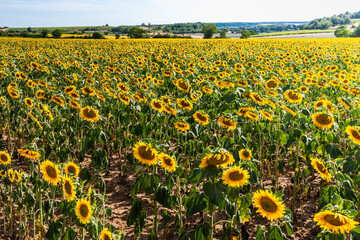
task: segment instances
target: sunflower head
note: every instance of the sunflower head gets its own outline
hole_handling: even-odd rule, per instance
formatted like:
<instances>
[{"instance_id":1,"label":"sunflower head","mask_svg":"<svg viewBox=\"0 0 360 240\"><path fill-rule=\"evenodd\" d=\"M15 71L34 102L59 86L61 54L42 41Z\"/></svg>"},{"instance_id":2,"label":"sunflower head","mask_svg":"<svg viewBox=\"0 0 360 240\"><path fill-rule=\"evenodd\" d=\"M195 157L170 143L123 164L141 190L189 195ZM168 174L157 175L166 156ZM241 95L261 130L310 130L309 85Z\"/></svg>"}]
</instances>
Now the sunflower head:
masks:
<instances>
[{"instance_id":1,"label":"sunflower head","mask_svg":"<svg viewBox=\"0 0 360 240\"><path fill-rule=\"evenodd\" d=\"M359 127L357 127L347 126L346 128L346 132L349 136L349 137L353 142L354 144L359 145L360 145L360 131Z\"/></svg>"},{"instance_id":2,"label":"sunflower head","mask_svg":"<svg viewBox=\"0 0 360 240\"><path fill-rule=\"evenodd\" d=\"M209 116L206 114L204 114L198 111L196 111L193 116L196 121L201 124L206 125L209 123Z\"/></svg>"},{"instance_id":3,"label":"sunflower head","mask_svg":"<svg viewBox=\"0 0 360 240\"><path fill-rule=\"evenodd\" d=\"M240 159L246 161L250 160L252 155L252 153L250 149L241 149L239 152Z\"/></svg>"},{"instance_id":4,"label":"sunflower head","mask_svg":"<svg viewBox=\"0 0 360 240\"><path fill-rule=\"evenodd\" d=\"M230 186L231 187L241 187L247 184L248 184L250 176L248 171L243 169L239 167L233 167L223 172L222 177L224 184L226 184Z\"/></svg>"},{"instance_id":5,"label":"sunflower head","mask_svg":"<svg viewBox=\"0 0 360 240\"><path fill-rule=\"evenodd\" d=\"M112 240L112 235L110 231L106 228L104 228L101 233L100 238L102 240Z\"/></svg>"},{"instance_id":6,"label":"sunflower head","mask_svg":"<svg viewBox=\"0 0 360 240\"><path fill-rule=\"evenodd\" d=\"M181 131L186 131L190 129L190 127L188 123L182 122L177 122L175 123L174 124L175 128Z\"/></svg>"},{"instance_id":7,"label":"sunflower head","mask_svg":"<svg viewBox=\"0 0 360 240\"><path fill-rule=\"evenodd\" d=\"M259 212L262 216L267 218L268 220L273 221L279 218L282 218L285 212L285 206L281 199L277 198L272 192L263 190L258 190L258 191L254 193L253 200L253 205L258 208L257 212Z\"/></svg>"},{"instance_id":8,"label":"sunflower head","mask_svg":"<svg viewBox=\"0 0 360 240\"><path fill-rule=\"evenodd\" d=\"M163 111L163 107L161 103L162 102L154 99L150 102L151 107L155 110L159 112L162 112Z\"/></svg>"},{"instance_id":9,"label":"sunflower head","mask_svg":"<svg viewBox=\"0 0 360 240\"><path fill-rule=\"evenodd\" d=\"M48 160L47 160L43 162L42 162L40 166L41 171L43 175L43 178L48 182L54 185L58 185L57 184L60 180L60 172L58 166L54 163Z\"/></svg>"},{"instance_id":10,"label":"sunflower head","mask_svg":"<svg viewBox=\"0 0 360 240\"><path fill-rule=\"evenodd\" d=\"M75 198L76 194L76 189L73 182L71 178L67 176L63 176L65 177L62 177L62 182L63 180L62 186L64 193L65 198L66 196L67 201L71 201Z\"/></svg>"},{"instance_id":11,"label":"sunflower head","mask_svg":"<svg viewBox=\"0 0 360 240\"><path fill-rule=\"evenodd\" d=\"M140 161L140 163L148 165L153 165L157 163L158 155L158 154L157 150L152 148L151 145L152 144L147 144L143 142L140 142L136 144L134 148L134 157Z\"/></svg>"},{"instance_id":12,"label":"sunflower head","mask_svg":"<svg viewBox=\"0 0 360 240\"><path fill-rule=\"evenodd\" d=\"M224 128L229 129L227 130L232 130L236 129L236 122L229 118L224 117L221 117L218 119L218 123Z\"/></svg>"},{"instance_id":13,"label":"sunflower head","mask_svg":"<svg viewBox=\"0 0 360 240\"><path fill-rule=\"evenodd\" d=\"M312 119L314 124L321 129L329 129L333 126L334 122L334 120L333 116L323 112L319 112L321 113L316 113L312 115Z\"/></svg>"},{"instance_id":14,"label":"sunflower head","mask_svg":"<svg viewBox=\"0 0 360 240\"><path fill-rule=\"evenodd\" d=\"M211 166L222 167L226 167L232 165L234 162L235 161L232 155L228 152L220 151L220 153L216 153L212 154L210 153L201 159L201 162L199 166L201 168L205 168L210 165Z\"/></svg>"},{"instance_id":15,"label":"sunflower head","mask_svg":"<svg viewBox=\"0 0 360 240\"><path fill-rule=\"evenodd\" d=\"M168 154L162 153L159 156L161 166L165 169L170 172L174 172L176 170L177 164L176 160L172 157L171 158Z\"/></svg>"},{"instance_id":16,"label":"sunflower head","mask_svg":"<svg viewBox=\"0 0 360 240\"><path fill-rule=\"evenodd\" d=\"M318 225L325 230L330 231L334 233L339 233L343 234L348 233L357 225L360 223L358 222L353 220L347 216L343 214L330 211L331 210L325 210L314 215L314 221L319 223L316 224Z\"/></svg>"},{"instance_id":17,"label":"sunflower head","mask_svg":"<svg viewBox=\"0 0 360 240\"><path fill-rule=\"evenodd\" d=\"M84 198L78 200L75 208L75 212L77 217L82 224L86 224L90 222L92 214L92 210L90 202Z\"/></svg>"},{"instance_id":18,"label":"sunflower head","mask_svg":"<svg viewBox=\"0 0 360 240\"><path fill-rule=\"evenodd\" d=\"M69 177L75 178L79 175L80 169L80 168L77 164L72 161L65 163L65 171L66 175L71 176Z\"/></svg>"},{"instance_id":19,"label":"sunflower head","mask_svg":"<svg viewBox=\"0 0 360 240\"><path fill-rule=\"evenodd\" d=\"M311 158L311 164L316 171L320 174L321 178L325 179L328 182L332 181L331 180L331 176L323 162L316 158Z\"/></svg>"},{"instance_id":20,"label":"sunflower head","mask_svg":"<svg viewBox=\"0 0 360 240\"><path fill-rule=\"evenodd\" d=\"M89 106L87 106L85 107L80 109L80 116L85 120L89 121L94 122L99 120L99 116L98 111L93 108Z\"/></svg>"},{"instance_id":21,"label":"sunflower head","mask_svg":"<svg viewBox=\"0 0 360 240\"><path fill-rule=\"evenodd\" d=\"M9 154L3 151L0 151L0 163L4 164L2 165L7 165L11 162L11 158Z\"/></svg>"}]
</instances>

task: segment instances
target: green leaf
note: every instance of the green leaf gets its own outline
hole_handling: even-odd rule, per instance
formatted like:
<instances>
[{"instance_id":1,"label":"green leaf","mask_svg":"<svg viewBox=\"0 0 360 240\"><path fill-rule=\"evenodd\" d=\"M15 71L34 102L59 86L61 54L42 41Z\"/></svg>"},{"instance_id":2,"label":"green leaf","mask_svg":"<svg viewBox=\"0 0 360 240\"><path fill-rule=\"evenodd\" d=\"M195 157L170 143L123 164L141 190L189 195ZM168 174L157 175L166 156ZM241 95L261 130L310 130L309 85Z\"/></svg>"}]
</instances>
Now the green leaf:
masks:
<instances>
[{"instance_id":1,"label":"green leaf","mask_svg":"<svg viewBox=\"0 0 360 240\"><path fill-rule=\"evenodd\" d=\"M112 209L110 208L106 208L106 216L111 217L112 215Z\"/></svg>"},{"instance_id":2,"label":"green leaf","mask_svg":"<svg viewBox=\"0 0 360 240\"><path fill-rule=\"evenodd\" d=\"M46 239L51 240L58 240L60 238L62 226L62 222L60 221L54 221L50 223L49 228L45 236Z\"/></svg>"},{"instance_id":3,"label":"green leaf","mask_svg":"<svg viewBox=\"0 0 360 240\"><path fill-rule=\"evenodd\" d=\"M259 225L261 224L258 224L257 229L256 236L256 240L266 240L265 233L267 232Z\"/></svg>"},{"instance_id":4,"label":"green leaf","mask_svg":"<svg viewBox=\"0 0 360 240\"><path fill-rule=\"evenodd\" d=\"M205 176L203 176L203 171L201 169L197 168L193 169L192 169L189 175L188 180L190 183L195 184L200 184L203 180Z\"/></svg>"},{"instance_id":5,"label":"green leaf","mask_svg":"<svg viewBox=\"0 0 360 240\"><path fill-rule=\"evenodd\" d=\"M284 239L284 236L279 226L278 225L274 225L269 228L267 240L280 240Z\"/></svg>"},{"instance_id":6,"label":"green leaf","mask_svg":"<svg viewBox=\"0 0 360 240\"><path fill-rule=\"evenodd\" d=\"M136 220L139 216L142 209L142 203L140 198L135 198L133 201L127 221L127 226L129 226L133 225L136 221Z\"/></svg>"},{"instance_id":7,"label":"green leaf","mask_svg":"<svg viewBox=\"0 0 360 240\"><path fill-rule=\"evenodd\" d=\"M207 238L210 234L210 227L203 223L198 225L197 225L191 237L191 240L207 240Z\"/></svg>"},{"instance_id":8,"label":"green leaf","mask_svg":"<svg viewBox=\"0 0 360 240\"><path fill-rule=\"evenodd\" d=\"M157 191L155 194L155 200L157 201L165 207L171 209L175 206L176 202L176 200L174 196L171 196L169 191L166 187L162 186L157 190Z\"/></svg>"},{"instance_id":9,"label":"green leaf","mask_svg":"<svg viewBox=\"0 0 360 240\"><path fill-rule=\"evenodd\" d=\"M190 217L196 213L199 212L203 211L206 207L207 205L207 201L205 195L202 193L200 193L192 191L189 195L189 197L185 197L184 200L184 206L186 210L186 213L187 217Z\"/></svg>"},{"instance_id":10,"label":"green leaf","mask_svg":"<svg viewBox=\"0 0 360 240\"><path fill-rule=\"evenodd\" d=\"M70 227L68 227L65 233L61 239L62 240L74 240L76 237L77 236L77 232Z\"/></svg>"},{"instance_id":11,"label":"green leaf","mask_svg":"<svg viewBox=\"0 0 360 240\"><path fill-rule=\"evenodd\" d=\"M343 154L339 148L338 149L337 145L333 144L328 144L325 148L326 152L334 159L338 158L339 157L343 156Z\"/></svg>"},{"instance_id":12,"label":"green leaf","mask_svg":"<svg viewBox=\"0 0 360 240\"><path fill-rule=\"evenodd\" d=\"M221 201L224 199L224 193L226 190L226 188L221 182L213 183L208 182L204 184L203 188L205 195L209 197L209 202L215 205L219 206Z\"/></svg>"}]
</instances>

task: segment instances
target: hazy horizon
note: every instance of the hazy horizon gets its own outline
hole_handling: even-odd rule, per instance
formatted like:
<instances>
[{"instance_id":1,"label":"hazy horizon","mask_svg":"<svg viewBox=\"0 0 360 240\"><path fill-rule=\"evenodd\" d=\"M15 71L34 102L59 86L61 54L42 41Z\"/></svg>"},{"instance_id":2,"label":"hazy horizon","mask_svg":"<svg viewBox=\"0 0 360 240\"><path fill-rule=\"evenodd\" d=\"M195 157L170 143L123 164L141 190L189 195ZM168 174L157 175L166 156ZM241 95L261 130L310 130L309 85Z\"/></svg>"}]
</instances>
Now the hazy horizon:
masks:
<instances>
[{"instance_id":1,"label":"hazy horizon","mask_svg":"<svg viewBox=\"0 0 360 240\"><path fill-rule=\"evenodd\" d=\"M0 0L0 27L6 26L11 27L55 27L78 26L99 26L107 24L111 26L127 25L154 24L164 24L194 22L273 22L278 21L289 22L310 21L316 18L327 17L349 11L352 12L360 11L360 1L346 0L340 2L333 0L327 1L323 0L319 1L305 0L301 1L279 0L270 1L262 0L248 1L244 3L237 0L223 0L220 5L218 0L185 0L181 1L169 0L76 0Z\"/></svg>"}]
</instances>

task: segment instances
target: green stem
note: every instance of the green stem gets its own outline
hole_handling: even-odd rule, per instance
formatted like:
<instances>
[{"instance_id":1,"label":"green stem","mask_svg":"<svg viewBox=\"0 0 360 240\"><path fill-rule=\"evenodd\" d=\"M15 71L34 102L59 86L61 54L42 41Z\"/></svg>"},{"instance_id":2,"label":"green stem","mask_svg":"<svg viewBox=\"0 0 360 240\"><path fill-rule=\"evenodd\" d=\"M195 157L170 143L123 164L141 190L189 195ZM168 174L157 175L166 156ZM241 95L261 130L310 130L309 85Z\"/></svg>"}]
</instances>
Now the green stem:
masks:
<instances>
[{"instance_id":1,"label":"green stem","mask_svg":"<svg viewBox=\"0 0 360 240\"><path fill-rule=\"evenodd\" d=\"M276 151L275 168L275 192L277 192L278 188L279 168L278 170L279 162L279 155L280 141L281 141L280 139L276 139ZM280 120L279 118L277 126L277 130L278 134L277 133L278 138L280 138L279 134L280 130Z\"/></svg>"},{"instance_id":2,"label":"green stem","mask_svg":"<svg viewBox=\"0 0 360 240\"><path fill-rule=\"evenodd\" d=\"M157 214L158 216L158 207L157 202L155 198L155 193L153 197L154 204L153 213L154 211L153 227L153 231L152 229L154 236L158 237L157 236L158 224ZM157 174L157 167L155 164L154 169L154 174Z\"/></svg>"},{"instance_id":3,"label":"green stem","mask_svg":"<svg viewBox=\"0 0 360 240\"><path fill-rule=\"evenodd\" d=\"M178 206L179 206L178 213L179 215L180 225L179 236L181 232L183 227L182 214L182 204L181 187L180 178L178 175L176 179L177 187L177 192L179 204Z\"/></svg>"}]
</instances>

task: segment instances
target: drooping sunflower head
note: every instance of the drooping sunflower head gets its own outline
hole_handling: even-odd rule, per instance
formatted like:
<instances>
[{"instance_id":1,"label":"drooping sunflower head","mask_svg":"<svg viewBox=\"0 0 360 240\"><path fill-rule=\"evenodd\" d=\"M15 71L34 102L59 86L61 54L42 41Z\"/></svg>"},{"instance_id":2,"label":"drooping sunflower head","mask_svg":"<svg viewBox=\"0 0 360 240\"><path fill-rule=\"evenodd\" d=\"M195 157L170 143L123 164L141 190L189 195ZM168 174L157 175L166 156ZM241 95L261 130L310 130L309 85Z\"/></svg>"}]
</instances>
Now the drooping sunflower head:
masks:
<instances>
[{"instance_id":1,"label":"drooping sunflower head","mask_svg":"<svg viewBox=\"0 0 360 240\"><path fill-rule=\"evenodd\" d=\"M0 163L4 165L8 165L11 161L11 158L9 154L3 151L0 151Z\"/></svg>"},{"instance_id":2,"label":"drooping sunflower head","mask_svg":"<svg viewBox=\"0 0 360 240\"><path fill-rule=\"evenodd\" d=\"M331 180L331 176L323 162L316 158L311 158L311 164L316 171L320 174L321 178L325 179L328 182L332 181Z\"/></svg>"},{"instance_id":3,"label":"drooping sunflower head","mask_svg":"<svg viewBox=\"0 0 360 240\"><path fill-rule=\"evenodd\" d=\"M187 93L188 91L189 93L190 87L190 86L185 80L181 79L179 79L176 83L177 88L183 92Z\"/></svg>"},{"instance_id":4,"label":"drooping sunflower head","mask_svg":"<svg viewBox=\"0 0 360 240\"><path fill-rule=\"evenodd\" d=\"M268 112L264 110L261 110L260 113L266 120L271 121L273 120L273 118L271 114L271 113Z\"/></svg>"},{"instance_id":5,"label":"drooping sunflower head","mask_svg":"<svg viewBox=\"0 0 360 240\"><path fill-rule=\"evenodd\" d=\"M152 148L151 145L152 144L147 144L143 142L140 142L136 144L134 148L134 157L139 160L140 163L148 165L153 165L157 163L158 156L158 152L157 150Z\"/></svg>"},{"instance_id":6,"label":"drooping sunflower head","mask_svg":"<svg viewBox=\"0 0 360 240\"><path fill-rule=\"evenodd\" d=\"M164 105L164 107L163 107L165 112L169 114L171 114L175 116L177 114L176 110L169 105Z\"/></svg>"},{"instance_id":7,"label":"drooping sunflower head","mask_svg":"<svg viewBox=\"0 0 360 240\"><path fill-rule=\"evenodd\" d=\"M150 104L153 109L159 112L162 112L163 110L163 105L162 107L161 101L159 101L155 99L153 99Z\"/></svg>"},{"instance_id":8,"label":"drooping sunflower head","mask_svg":"<svg viewBox=\"0 0 360 240\"><path fill-rule=\"evenodd\" d=\"M40 166L41 171L43 175L43 178L48 182L54 185L58 185L57 184L60 180L60 172L58 166L54 163L48 160L47 160L43 162L42 162Z\"/></svg>"},{"instance_id":9,"label":"drooping sunflower head","mask_svg":"<svg viewBox=\"0 0 360 240\"><path fill-rule=\"evenodd\" d=\"M190 129L190 125L188 123L182 122L177 122L175 123L174 124L175 128L181 131L186 131Z\"/></svg>"},{"instance_id":10,"label":"drooping sunflower head","mask_svg":"<svg viewBox=\"0 0 360 240\"><path fill-rule=\"evenodd\" d=\"M260 105L263 105L265 103L263 98L257 93L255 92L251 92L250 94L250 98L255 102Z\"/></svg>"},{"instance_id":11,"label":"drooping sunflower head","mask_svg":"<svg viewBox=\"0 0 360 240\"><path fill-rule=\"evenodd\" d=\"M90 201L84 198L78 200L75 208L75 212L77 217L82 224L86 224L90 222L92 214L92 210L91 206Z\"/></svg>"},{"instance_id":12,"label":"drooping sunflower head","mask_svg":"<svg viewBox=\"0 0 360 240\"><path fill-rule=\"evenodd\" d=\"M206 156L201 159L201 162L199 166L201 168L206 168L207 166L226 167L232 165L234 162L235 161L233 155L228 152L220 151L220 153L211 154L207 154Z\"/></svg>"},{"instance_id":13,"label":"drooping sunflower head","mask_svg":"<svg viewBox=\"0 0 360 240\"><path fill-rule=\"evenodd\" d=\"M325 210L314 215L314 221L322 228L328 231L332 231L334 233L339 233L343 234L348 233L357 225L360 223L356 221L355 221L349 217L343 214L330 211L331 210Z\"/></svg>"},{"instance_id":14,"label":"drooping sunflower head","mask_svg":"<svg viewBox=\"0 0 360 240\"><path fill-rule=\"evenodd\" d=\"M321 129L329 129L333 126L334 122L334 119L332 115L322 112L318 113L316 113L312 115L312 119L314 124Z\"/></svg>"},{"instance_id":15,"label":"drooping sunflower head","mask_svg":"<svg viewBox=\"0 0 360 240\"><path fill-rule=\"evenodd\" d=\"M359 127L357 127L347 126L346 128L346 132L349 136L349 137L353 142L354 144L359 145L360 145L360 131Z\"/></svg>"},{"instance_id":16,"label":"drooping sunflower head","mask_svg":"<svg viewBox=\"0 0 360 240\"><path fill-rule=\"evenodd\" d=\"M125 94L120 92L118 95L119 99L124 103L127 105L129 105L130 101L130 98L126 95Z\"/></svg>"},{"instance_id":17,"label":"drooping sunflower head","mask_svg":"<svg viewBox=\"0 0 360 240\"><path fill-rule=\"evenodd\" d=\"M259 118L258 114L255 113L251 111L248 111L244 116L245 118L249 118L254 121L257 121Z\"/></svg>"},{"instance_id":18,"label":"drooping sunflower head","mask_svg":"<svg viewBox=\"0 0 360 240\"><path fill-rule=\"evenodd\" d=\"M64 193L65 198L66 196L67 201L71 201L75 198L76 194L76 189L73 182L70 177L66 176L62 177L62 181L63 181L62 186Z\"/></svg>"},{"instance_id":19,"label":"drooping sunflower head","mask_svg":"<svg viewBox=\"0 0 360 240\"><path fill-rule=\"evenodd\" d=\"M193 116L196 121L201 124L206 125L209 123L209 116L206 114L202 113L198 111L196 111Z\"/></svg>"},{"instance_id":20,"label":"drooping sunflower head","mask_svg":"<svg viewBox=\"0 0 360 240\"><path fill-rule=\"evenodd\" d=\"M231 187L241 187L247 184L248 184L250 176L248 171L236 166L237 167L233 167L223 172L222 177L224 184L226 184L230 186Z\"/></svg>"},{"instance_id":21,"label":"drooping sunflower head","mask_svg":"<svg viewBox=\"0 0 360 240\"><path fill-rule=\"evenodd\" d=\"M172 157L171 158L168 154L162 153L159 156L161 166L165 169L170 172L172 172L176 170L177 164L176 160Z\"/></svg>"},{"instance_id":22,"label":"drooping sunflower head","mask_svg":"<svg viewBox=\"0 0 360 240\"><path fill-rule=\"evenodd\" d=\"M193 104L187 100L185 99L179 98L181 99L177 99L177 105L184 110L189 110L193 109Z\"/></svg>"},{"instance_id":23,"label":"drooping sunflower head","mask_svg":"<svg viewBox=\"0 0 360 240\"><path fill-rule=\"evenodd\" d=\"M14 170L13 169L9 169L7 173L7 175L10 181L13 182L15 178Z\"/></svg>"},{"instance_id":24,"label":"drooping sunflower head","mask_svg":"<svg viewBox=\"0 0 360 240\"><path fill-rule=\"evenodd\" d=\"M258 208L257 212L259 212L262 216L267 218L268 220L273 221L279 218L282 218L285 212L285 206L281 199L277 198L272 192L263 190L258 190L258 191L254 193L253 200L253 205Z\"/></svg>"},{"instance_id":25,"label":"drooping sunflower head","mask_svg":"<svg viewBox=\"0 0 360 240\"><path fill-rule=\"evenodd\" d=\"M52 95L52 101L53 101L60 106L63 106L64 105L64 101L58 96L54 95L53 97Z\"/></svg>"},{"instance_id":26,"label":"drooping sunflower head","mask_svg":"<svg viewBox=\"0 0 360 240\"><path fill-rule=\"evenodd\" d=\"M74 100L70 100L69 103L70 106L75 109L80 109L80 104Z\"/></svg>"},{"instance_id":27,"label":"drooping sunflower head","mask_svg":"<svg viewBox=\"0 0 360 240\"><path fill-rule=\"evenodd\" d=\"M89 106L87 106L85 107L80 109L80 116L85 120L93 122L99 120L99 116L98 111L93 108Z\"/></svg>"},{"instance_id":28,"label":"drooping sunflower head","mask_svg":"<svg viewBox=\"0 0 360 240\"><path fill-rule=\"evenodd\" d=\"M79 175L80 171L80 167L75 163L72 161L65 163L65 168L64 168L66 175L71 176L69 177L75 178Z\"/></svg>"},{"instance_id":29,"label":"drooping sunflower head","mask_svg":"<svg viewBox=\"0 0 360 240\"><path fill-rule=\"evenodd\" d=\"M243 107L241 108L240 108L236 114L242 116L243 116L249 111L253 111L255 110L251 107Z\"/></svg>"},{"instance_id":30,"label":"drooping sunflower head","mask_svg":"<svg viewBox=\"0 0 360 240\"><path fill-rule=\"evenodd\" d=\"M229 118L224 117L220 117L217 122L224 128L229 129L227 130L232 130L236 129L236 122L233 120Z\"/></svg>"},{"instance_id":31,"label":"drooping sunflower head","mask_svg":"<svg viewBox=\"0 0 360 240\"><path fill-rule=\"evenodd\" d=\"M100 238L102 240L112 240L112 235L110 231L109 232L107 228L104 228L101 233Z\"/></svg>"},{"instance_id":32,"label":"drooping sunflower head","mask_svg":"<svg viewBox=\"0 0 360 240\"><path fill-rule=\"evenodd\" d=\"M20 155L27 158L34 160L36 160L40 159L41 155L39 152L33 150L25 149L19 149L17 150Z\"/></svg>"},{"instance_id":33,"label":"drooping sunflower head","mask_svg":"<svg viewBox=\"0 0 360 240\"><path fill-rule=\"evenodd\" d=\"M247 161L251 159L252 153L250 149L241 149L239 152L239 156L241 160Z\"/></svg>"},{"instance_id":34,"label":"drooping sunflower head","mask_svg":"<svg viewBox=\"0 0 360 240\"><path fill-rule=\"evenodd\" d=\"M287 90L289 91L284 92L284 95L288 102L293 103L301 103L303 98L301 94L297 92L292 90Z\"/></svg>"}]
</instances>

